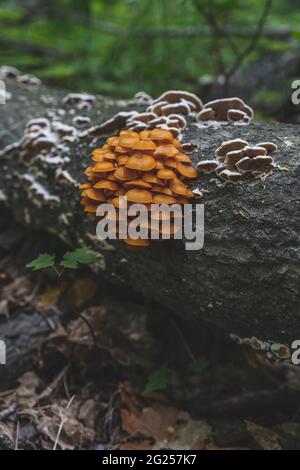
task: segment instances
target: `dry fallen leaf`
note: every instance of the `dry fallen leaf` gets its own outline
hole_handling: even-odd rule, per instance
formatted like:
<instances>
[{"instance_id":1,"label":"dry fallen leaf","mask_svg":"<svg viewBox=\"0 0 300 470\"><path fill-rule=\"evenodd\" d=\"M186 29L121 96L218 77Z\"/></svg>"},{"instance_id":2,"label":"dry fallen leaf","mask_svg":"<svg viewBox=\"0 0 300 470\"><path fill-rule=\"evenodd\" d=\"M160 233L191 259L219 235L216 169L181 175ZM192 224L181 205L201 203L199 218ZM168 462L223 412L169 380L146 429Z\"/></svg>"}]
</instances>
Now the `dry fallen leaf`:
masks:
<instances>
[{"instance_id":1,"label":"dry fallen leaf","mask_svg":"<svg viewBox=\"0 0 300 470\"><path fill-rule=\"evenodd\" d=\"M49 286L43 293L39 295L35 302L35 306L39 312L40 311L41 311L49 309L55 306L57 303L61 295L61 291L59 287L57 286Z\"/></svg>"},{"instance_id":2,"label":"dry fallen leaf","mask_svg":"<svg viewBox=\"0 0 300 470\"><path fill-rule=\"evenodd\" d=\"M58 448L69 450L77 448L86 448L93 443L95 436L94 430L86 427L78 420L77 413L78 405L73 407L67 408L67 404L66 400L58 400L50 405L44 412L41 409L36 425L39 432L44 436L45 448L52 449L56 441L61 424L63 423L60 435L58 441Z\"/></svg>"},{"instance_id":3,"label":"dry fallen leaf","mask_svg":"<svg viewBox=\"0 0 300 470\"><path fill-rule=\"evenodd\" d=\"M3 287L1 293L0 300L4 299L14 306L22 306L26 304L30 299L32 293L33 287L31 283L27 277L23 276L19 276Z\"/></svg>"},{"instance_id":4,"label":"dry fallen leaf","mask_svg":"<svg viewBox=\"0 0 300 470\"><path fill-rule=\"evenodd\" d=\"M158 400L150 400L137 394L127 383L119 385L119 394L122 405L120 412L123 430L127 432L131 437L143 436L150 444L152 441L152 449L160 449L164 448L186 450L201 450L213 445L212 438L212 428L203 420L196 421L192 419L189 413L185 412Z\"/></svg>"}]
</instances>

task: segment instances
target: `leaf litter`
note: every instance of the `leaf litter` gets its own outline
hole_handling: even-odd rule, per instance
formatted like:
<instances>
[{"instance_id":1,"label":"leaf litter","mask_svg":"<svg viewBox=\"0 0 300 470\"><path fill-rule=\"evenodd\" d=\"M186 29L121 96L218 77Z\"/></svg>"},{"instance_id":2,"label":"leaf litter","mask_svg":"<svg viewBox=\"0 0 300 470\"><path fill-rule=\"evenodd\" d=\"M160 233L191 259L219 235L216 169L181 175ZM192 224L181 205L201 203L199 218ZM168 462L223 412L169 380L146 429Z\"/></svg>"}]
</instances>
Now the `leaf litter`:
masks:
<instances>
[{"instance_id":1,"label":"leaf litter","mask_svg":"<svg viewBox=\"0 0 300 470\"><path fill-rule=\"evenodd\" d=\"M61 320L52 333L45 337L42 347L36 352L34 365L31 370L24 370L13 387L0 389L0 449L103 449L110 448L123 450L138 449L172 449L176 450L219 449L271 449L300 448L300 417L298 411L300 379L297 369L281 364L271 364L257 350L253 350L247 345L234 345L231 356L227 357L221 343L216 353L218 362L198 341L201 350L193 352L195 359L192 363L185 359L185 367L176 363L177 356L183 357L186 345L166 343L162 329L169 331L171 324L159 317L159 330L148 321L153 317L153 306L147 307L142 300L126 295L117 300L114 288L110 291L105 284L99 288L99 279L84 269L69 273L64 281L63 288L57 289L57 280L48 275L39 276L39 282L27 274L19 273L14 277L1 272L0 311L0 324L11 321L20 309L29 304L42 313L54 307L61 312ZM70 267L87 260L86 253L73 253L62 261ZM39 266L52 263L52 259L38 261ZM260 400L267 398L269 407L265 408Z\"/></svg>"}]
</instances>

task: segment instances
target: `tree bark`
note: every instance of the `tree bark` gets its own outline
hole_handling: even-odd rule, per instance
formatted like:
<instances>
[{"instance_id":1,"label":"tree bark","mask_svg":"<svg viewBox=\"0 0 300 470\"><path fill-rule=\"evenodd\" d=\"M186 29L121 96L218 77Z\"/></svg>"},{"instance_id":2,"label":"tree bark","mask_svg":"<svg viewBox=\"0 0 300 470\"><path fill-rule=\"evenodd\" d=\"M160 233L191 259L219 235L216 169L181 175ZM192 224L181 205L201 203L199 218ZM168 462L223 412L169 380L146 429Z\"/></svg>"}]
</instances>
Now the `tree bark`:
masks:
<instances>
[{"instance_id":1,"label":"tree bark","mask_svg":"<svg viewBox=\"0 0 300 470\"><path fill-rule=\"evenodd\" d=\"M97 130L87 132L73 142L56 142L49 156L68 156L70 160L56 164L33 160L24 163L20 146L2 151L0 183L3 198L18 221L32 228L44 229L57 234L71 246L77 247L85 243L98 252L99 258L94 267L101 275L112 282L132 287L146 298L152 299L187 319L199 320L199 329L202 322L209 322L227 333L235 333L244 336L254 335L260 338L287 341L298 338L300 333L300 210L300 167L299 163L300 139L297 126L278 123L255 122L248 126L231 125L198 129L191 122L184 135L184 141L198 143L201 149L191 155L195 163L201 159L212 158L215 150L224 140L240 137L254 144L263 141L273 141L279 146L275 158L278 167L266 180L256 179L234 184L223 184L211 176L199 178L197 185L204 195L196 204L205 204L205 241L203 249L198 251L185 251L184 240L157 243L142 251L132 251L118 241L100 242L95 237L96 224L94 219L85 215L80 204L80 193L76 183L85 181L84 168L89 165L91 149L104 141ZM77 114L83 114L91 119L89 126L97 126L119 111L138 109L135 104L98 97L90 111L79 111L63 103L64 93L41 87L33 89L19 88L13 82L7 85L12 96L6 105L2 105L0 140L1 148L20 140L28 119L43 117L70 125ZM36 199L24 175L28 175L47 192ZM61 169L67 171L72 180L61 174Z\"/></svg>"}]
</instances>

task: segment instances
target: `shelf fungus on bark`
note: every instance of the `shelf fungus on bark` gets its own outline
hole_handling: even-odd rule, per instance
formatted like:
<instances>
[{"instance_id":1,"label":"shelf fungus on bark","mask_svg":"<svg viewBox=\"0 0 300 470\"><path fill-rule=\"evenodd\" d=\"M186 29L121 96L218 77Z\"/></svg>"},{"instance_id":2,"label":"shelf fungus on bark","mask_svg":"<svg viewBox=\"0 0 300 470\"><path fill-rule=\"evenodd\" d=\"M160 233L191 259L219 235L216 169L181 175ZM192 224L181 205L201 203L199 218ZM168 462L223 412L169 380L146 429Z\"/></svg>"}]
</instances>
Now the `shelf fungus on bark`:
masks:
<instances>
[{"instance_id":1,"label":"shelf fungus on bark","mask_svg":"<svg viewBox=\"0 0 300 470\"><path fill-rule=\"evenodd\" d=\"M62 165L69 162L69 157L66 155L70 152L68 144L77 140L78 136L78 132L76 128L56 120L52 122L48 119L42 117L29 120L25 127L23 135L19 141L6 147L0 151L0 159L10 158L15 156L25 165L30 166L35 162L39 162L45 166L53 166Z\"/></svg>"},{"instance_id":2,"label":"shelf fungus on bark","mask_svg":"<svg viewBox=\"0 0 300 470\"><path fill-rule=\"evenodd\" d=\"M222 143L221 146L216 149L215 153L216 159L200 161L195 168L201 173L214 173L224 181L235 182L253 177L264 176L269 175L275 167L274 158L269 154L277 150L276 144L269 142L262 142L252 146L246 141L242 139L234 139Z\"/></svg>"},{"instance_id":3,"label":"shelf fungus on bark","mask_svg":"<svg viewBox=\"0 0 300 470\"><path fill-rule=\"evenodd\" d=\"M90 110L96 100L96 97L92 95L88 94L80 93L69 93L63 98L63 102L65 105L69 105L75 107L80 110Z\"/></svg>"},{"instance_id":4,"label":"shelf fungus on bark","mask_svg":"<svg viewBox=\"0 0 300 470\"><path fill-rule=\"evenodd\" d=\"M245 104L244 101L236 97L231 98L218 99L205 104L203 109L198 113L196 118L198 122L211 121L227 122L243 124L249 124L253 118L254 114L252 108Z\"/></svg>"},{"instance_id":5,"label":"shelf fungus on bark","mask_svg":"<svg viewBox=\"0 0 300 470\"><path fill-rule=\"evenodd\" d=\"M13 67L9 66L1 66L0 69L0 79L7 80L11 80L17 82L19 85L29 87L35 87L41 85L41 80L33 75L29 74L22 74L21 71Z\"/></svg>"},{"instance_id":6,"label":"shelf fungus on bark","mask_svg":"<svg viewBox=\"0 0 300 470\"><path fill-rule=\"evenodd\" d=\"M157 128L139 132L131 130L122 130L118 135L108 138L102 147L94 149L92 153L92 165L85 170L88 182L81 184L82 202L85 212L96 215L98 206L103 202L110 203L113 207L102 219L111 220L115 218L115 227L109 235L114 239L122 238L127 245L141 247L148 246L153 239L153 232L157 235L154 239L168 239L163 221L169 216L170 228L169 239L177 232L176 223L182 223L182 217L169 211L173 204L179 204L179 208L195 197L193 193L186 184L198 176L197 170L193 167L190 157L181 150L180 143L169 130ZM128 222L133 221L133 216L130 212L130 208L134 209L133 204L142 204L138 210L147 214L148 228L143 227L138 239L119 237L120 221L122 217L121 208L128 207ZM161 207L157 214L153 213L153 204L165 204L165 209ZM164 213L167 207L168 211Z\"/></svg>"},{"instance_id":7,"label":"shelf fungus on bark","mask_svg":"<svg viewBox=\"0 0 300 470\"><path fill-rule=\"evenodd\" d=\"M154 100L149 98L143 102L149 104L145 112L140 113L136 113L128 119L127 124L128 129L136 131L140 131L158 128L171 131L176 138L180 138L182 132L187 125L186 117L191 116L194 118L203 108L203 102L194 94L186 91L172 90L171 90L165 92ZM135 98L140 96L138 93Z\"/></svg>"}]
</instances>

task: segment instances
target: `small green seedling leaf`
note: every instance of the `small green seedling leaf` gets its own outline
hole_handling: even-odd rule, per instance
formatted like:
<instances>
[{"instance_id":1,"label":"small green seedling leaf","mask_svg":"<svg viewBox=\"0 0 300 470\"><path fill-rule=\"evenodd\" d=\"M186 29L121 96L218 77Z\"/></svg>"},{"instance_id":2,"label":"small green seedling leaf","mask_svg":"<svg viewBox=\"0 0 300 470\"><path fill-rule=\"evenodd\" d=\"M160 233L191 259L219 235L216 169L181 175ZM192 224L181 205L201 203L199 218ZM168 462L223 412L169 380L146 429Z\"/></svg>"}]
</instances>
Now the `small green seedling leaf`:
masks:
<instances>
[{"instance_id":1,"label":"small green seedling leaf","mask_svg":"<svg viewBox=\"0 0 300 470\"><path fill-rule=\"evenodd\" d=\"M176 374L174 370L167 368L160 368L155 371L148 379L148 381L144 390L144 393L150 393L165 389L170 385L174 385L178 382Z\"/></svg>"},{"instance_id":2,"label":"small green seedling leaf","mask_svg":"<svg viewBox=\"0 0 300 470\"><path fill-rule=\"evenodd\" d=\"M54 256L47 253L40 253L38 257L26 265L27 268L30 268L34 270L45 269L43 268L53 267L55 262Z\"/></svg>"},{"instance_id":3,"label":"small green seedling leaf","mask_svg":"<svg viewBox=\"0 0 300 470\"><path fill-rule=\"evenodd\" d=\"M66 252L60 264L62 266L65 268L73 269L77 269L79 264L89 264L95 261L96 259L96 254L87 248L83 247L84 248L79 248L73 251L70 251Z\"/></svg>"}]
</instances>

